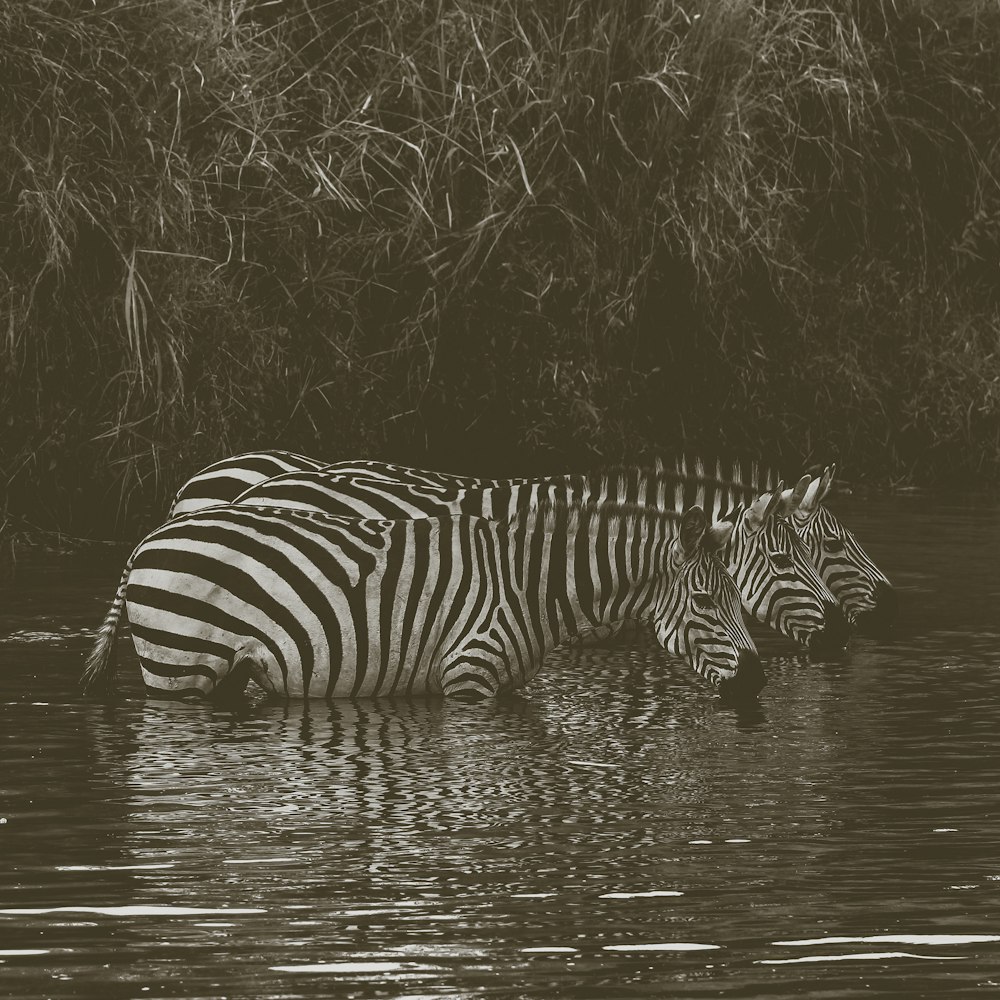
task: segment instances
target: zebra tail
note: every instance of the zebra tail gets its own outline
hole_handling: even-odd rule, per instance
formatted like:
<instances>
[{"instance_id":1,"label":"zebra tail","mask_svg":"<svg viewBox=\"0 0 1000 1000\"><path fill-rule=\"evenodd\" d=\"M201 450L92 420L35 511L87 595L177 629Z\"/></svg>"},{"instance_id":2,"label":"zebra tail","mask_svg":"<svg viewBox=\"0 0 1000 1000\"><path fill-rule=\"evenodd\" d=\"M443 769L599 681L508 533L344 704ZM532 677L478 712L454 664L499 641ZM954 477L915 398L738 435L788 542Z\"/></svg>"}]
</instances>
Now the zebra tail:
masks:
<instances>
[{"instance_id":1,"label":"zebra tail","mask_svg":"<svg viewBox=\"0 0 1000 1000\"><path fill-rule=\"evenodd\" d=\"M134 550L126 563L113 602L98 631L97 639L85 662L80 682L85 693L114 694L117 687L117 635L122 612L125 605L125 591L135 555Z\"/></svg>"}]
</instances>

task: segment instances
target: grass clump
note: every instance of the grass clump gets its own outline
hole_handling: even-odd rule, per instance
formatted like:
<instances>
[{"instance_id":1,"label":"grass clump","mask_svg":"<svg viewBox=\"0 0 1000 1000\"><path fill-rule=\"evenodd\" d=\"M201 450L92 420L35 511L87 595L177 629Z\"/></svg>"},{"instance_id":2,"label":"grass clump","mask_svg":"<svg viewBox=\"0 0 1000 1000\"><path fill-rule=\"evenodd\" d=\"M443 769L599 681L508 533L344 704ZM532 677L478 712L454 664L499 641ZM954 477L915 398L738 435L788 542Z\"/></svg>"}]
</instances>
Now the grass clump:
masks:
<instances>
[{"instance_id":1,"label":"grass clump","mask_svg":"<svg viewBox=\"0 0 1000 1000\"><path fill-rule=\"evenodd\" d=\"M129 535L159 519L178 481L223 453L280 445L332 458L374 456L487 473L534 472L680 447L737 448L792 461L834 457L853 471L884 479L995 478L1000 447L996 296L1000 71L1000 11L987 2L763 2L440 0L436 3L186 0L51 1L0 7L0 126L3 130L0 247L0 459L7 511L47 529Z\"/></svg>"}]
</instances>

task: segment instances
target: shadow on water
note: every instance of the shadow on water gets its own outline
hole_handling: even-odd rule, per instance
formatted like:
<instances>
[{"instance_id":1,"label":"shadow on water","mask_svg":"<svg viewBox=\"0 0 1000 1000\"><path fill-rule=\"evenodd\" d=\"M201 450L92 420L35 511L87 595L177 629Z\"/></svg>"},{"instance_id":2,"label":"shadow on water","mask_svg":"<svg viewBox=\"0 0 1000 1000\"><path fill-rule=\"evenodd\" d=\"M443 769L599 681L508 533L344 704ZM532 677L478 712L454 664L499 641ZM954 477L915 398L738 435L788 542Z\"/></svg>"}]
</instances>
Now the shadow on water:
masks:
<instances>
[{"instance_id":1,"label":"shadow on water","mask_svg":"<svg viewBox=\"0 0 1000 1000\"><path fill-rule=\"evenodd\" d=\"M942 996L989 990L1000 964L997 762L1000 757L999 515L996 507L945 508L926 498L878 498L841 511L901 589L901 619L892 637L855 638L845 656L813 660L766 636L759 644L769 683L755 703L724 705L701 681L640 637L627 649L558 651L525 694L477 706L430 699L257 706L238 711L146 700L127 656L123 695L110 706L81 698L75 687L81 654L113 591L117 568L88 579L47 567L0 597L0 821L0 993L14 997L569 997L755 996L778 997Z\"/></svg>"}]
</instances>

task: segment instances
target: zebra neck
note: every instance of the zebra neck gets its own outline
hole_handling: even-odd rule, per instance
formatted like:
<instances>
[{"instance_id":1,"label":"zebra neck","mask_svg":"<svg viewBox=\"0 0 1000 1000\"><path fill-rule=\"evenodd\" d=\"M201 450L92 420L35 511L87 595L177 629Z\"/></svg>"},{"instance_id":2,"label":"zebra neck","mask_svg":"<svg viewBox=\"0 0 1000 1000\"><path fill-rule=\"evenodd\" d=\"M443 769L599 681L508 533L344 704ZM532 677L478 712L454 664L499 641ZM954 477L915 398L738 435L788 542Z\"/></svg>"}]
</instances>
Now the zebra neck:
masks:
<instances>
[{"instance_id":1,"label":"zebra neck","mask_svg":"<svg viewBox=\"0 0 1000 1000\"><path fill-rule=\"evenodd\" d=\"M670 523L663 519L608 516L595 508L557 508L523 513L512 521L507 532L510 578L507 582L523 612L524 629L538 655L597 625L649 617L663 583L663 548L668 539L651 537L650 530Z\"/></svg>"}]
</instances>

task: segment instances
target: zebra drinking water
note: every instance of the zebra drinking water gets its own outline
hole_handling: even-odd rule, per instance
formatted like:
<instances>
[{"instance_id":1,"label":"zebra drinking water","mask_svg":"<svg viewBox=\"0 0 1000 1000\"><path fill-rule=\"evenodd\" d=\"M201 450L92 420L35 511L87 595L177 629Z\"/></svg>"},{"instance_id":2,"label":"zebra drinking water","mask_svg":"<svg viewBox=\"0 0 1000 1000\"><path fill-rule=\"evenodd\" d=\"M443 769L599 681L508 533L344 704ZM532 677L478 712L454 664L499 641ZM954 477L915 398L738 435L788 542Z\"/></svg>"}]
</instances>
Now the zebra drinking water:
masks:
<instances>
[{"instance_id":1,"label":"zebra drinking water","mask_svg":"<svg viewBox=\"0 0 1000 1000\"><path fill-rule=\"evenodd\" d=\"M896 593L888 579L866 553L853 534L840 523L822 502L831 490L836 466L829 466L809 486L802 501L791 514L793 526L806 546L823 579L839 599L850 620L866 631L880 631L894 621L897 609Z\"/></svg>"},{"instance_id":2,"label":"zebra drinking water","mask_svg":"<svg viewBox=\"0 0 1000 1000\"><path fill-rule=\"evenodd\" d=\"M240 495L234 504L274 506L336 515L382 518L444 516L455 512L504 519L550 495L568 503L637 502L661 510L681 511L693 484L685 477L662 470L623 468L589 476L570 475L484 488L444 488L423 482L412 469L402 478L373 478L343 474L332 466L321 470L286 473L259 484ZM810 477L804 477L794 490L768 492L748 503L724 512L721 500L701 485L701 499L715 506L715 519L730 518L735 528L719 556L736 581L747 614L813 650L842 649L848 639L848 626L839 605L813 566L808 552L784 519L802 501ZM616 627L584 638L610 638Z\"/></svg>"},{"instance_id":3,"label":"zebra drinking water","mask_svg":"<svg viewBox=\"0 0 1000 1000\"><path fill-rule=\"evenodd\" d=\"M825 487L816 487L804 509L789 519L795 532L804 540L816 568L850 621L862 628L890 626L895 618L897 603L895 590L849 530L822 502L829 494L835 467L830 466L819 479L828 478ZM327 470L330 474L396 481L418 488L424 486L466 488L523 484L533 480L488 480L457 476L374 461L326 462L284 451L265 451L233 456L210 465L186 481L177 492L169 516L235 500L244 490L287 472ZM683 454L673 463L673 471L685 482L685 491L678 508L701 505L712 521L740 504L749 504L760 494L775 487L779 479L771 469L757 462L709 462ZM635 497L636 502L645 503L647 499ZM667 468L658 464L658 472Z\"/></svg>"},{"instance_id":4,"label":"zebra drinking water","mask_svg":"<svg viewBox=\"0 0 1000 1000\"><path fill-rule=\"evenodd\" d=\"M86 690L109 689L115 677L117 628L125 606L146 687L153 692L210 694L241 689L251 677L266 691L284 697L343 697L433 693L490 696L525 685L536 673L546 652L582 629L630 618L651 619L658 641L728 695L755 695L764 684L759 658L743 623L736 586L715 554L734 529L728 522L710 526L699 507L680 514L612 504L589 506L544 503L502 522L466 515L394 521L346 518L289 510L243 506L217 507L178 517L150 533L133 552L81 678Z\"/></svg>"}]
</instances>

